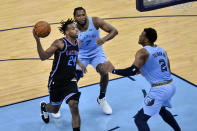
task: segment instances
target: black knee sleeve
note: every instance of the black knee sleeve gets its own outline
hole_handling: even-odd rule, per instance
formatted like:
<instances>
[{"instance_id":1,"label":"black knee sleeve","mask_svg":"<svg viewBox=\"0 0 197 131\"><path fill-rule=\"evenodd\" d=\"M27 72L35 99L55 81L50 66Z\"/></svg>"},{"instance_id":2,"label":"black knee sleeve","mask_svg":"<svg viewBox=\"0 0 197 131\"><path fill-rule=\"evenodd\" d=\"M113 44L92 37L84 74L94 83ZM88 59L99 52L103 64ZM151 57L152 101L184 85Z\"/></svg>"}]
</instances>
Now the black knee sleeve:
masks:
<instances>
[{"instance_id":1,"label":"black knee sleeve","mask_svg":"<svg viewBox=\"0 0 197 131\"><path fill-rule=\"evenodd\" d=\"M151 116L144 114L144 112L142 108L134 117L135 119L134 120L137 127L139 131L150 131L150 130L147 123L148 120Z\"/></svg>"},{"instance_id":2,"label":"black knee sleeve","mask_svg":"<svg viewBox=\"0 0 197 131\"><path fill-rule=\"evenodd\" d=\"M162 107L159 113L165 122L166 121L171 121L169 120L174 119L174 117L168 110L167 111L165 107Z\"/></svg>"},{"instance_id":3,"label":"black knee sleeve","mask_svg":"<svg viewBox=\"0 0 197 131\"><path fill-rule=\"evenodd\" d=\"M159 113L164 121L170 125L175 131L181 131L181 130L176 120L175 120L173 115L167 110L166 109L165 107L162 107Z\"/></svg>"}]
</instances>

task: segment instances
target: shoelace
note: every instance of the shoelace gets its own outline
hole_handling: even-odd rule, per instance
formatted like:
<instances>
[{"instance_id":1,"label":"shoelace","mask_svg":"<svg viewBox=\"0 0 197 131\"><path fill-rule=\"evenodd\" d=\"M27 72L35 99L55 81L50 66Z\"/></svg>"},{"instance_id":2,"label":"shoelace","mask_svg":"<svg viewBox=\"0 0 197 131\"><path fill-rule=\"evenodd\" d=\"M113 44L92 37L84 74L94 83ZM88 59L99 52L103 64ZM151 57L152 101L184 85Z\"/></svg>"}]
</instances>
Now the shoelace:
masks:
<instances>
[{"instance_id":1,"label":"shoelace","mask_svg":"<svg viewBox=\"0 0 197 131\"><path fill-rule=\"evenodd\" d=\"M44 112L43 110L43 114L44 118L48 118L49 117L48 112Z\"/></svg>"}]
</instances>

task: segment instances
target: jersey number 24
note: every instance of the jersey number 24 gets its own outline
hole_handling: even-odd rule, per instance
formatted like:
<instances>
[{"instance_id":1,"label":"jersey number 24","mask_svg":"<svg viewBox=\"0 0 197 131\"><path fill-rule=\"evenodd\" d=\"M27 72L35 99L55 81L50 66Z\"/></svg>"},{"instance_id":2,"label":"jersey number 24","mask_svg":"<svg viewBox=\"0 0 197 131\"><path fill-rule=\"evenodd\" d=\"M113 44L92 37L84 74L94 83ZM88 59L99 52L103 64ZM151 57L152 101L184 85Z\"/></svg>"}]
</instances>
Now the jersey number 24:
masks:
<instances>
[{"instance_id":1,"label":"jersey number 24","mask_svg":"<svg viewBox=\"0 0 197 131\"><path fill-rule=\"evenodd\" d=\"M76 56L70 56L68 62L68 66L75 66L77 58Z\"/></svg>"}]
</instances>

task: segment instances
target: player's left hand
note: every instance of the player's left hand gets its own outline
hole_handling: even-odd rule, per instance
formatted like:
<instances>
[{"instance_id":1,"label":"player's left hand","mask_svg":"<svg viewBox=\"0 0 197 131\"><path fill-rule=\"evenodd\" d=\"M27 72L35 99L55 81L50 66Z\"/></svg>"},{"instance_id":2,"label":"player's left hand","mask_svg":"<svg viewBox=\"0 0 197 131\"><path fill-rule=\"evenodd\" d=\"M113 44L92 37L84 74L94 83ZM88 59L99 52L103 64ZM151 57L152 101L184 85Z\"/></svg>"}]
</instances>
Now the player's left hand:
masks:
<instances>
[{"instance_id":1,"label":"player's left hand","mask_svg":"<svg viewBox=\"0 0 197 131\"><path fill-rule=\"evenodd\" d=\"M100 39L96 38L96 43L98 46L103 45L105 41L103 39L99 38Z\"/></svg>"},{"instance_id":2,"label":"player's left hand","mask_svg":"<svg viewBox=\"0 0 197 131\"><path fill-rule=\"evenodd\" d=\"M87 69L86 69L85 65L80 62L80 63L77 64L81 67L81 68L83 72L83 73L87 73Z\"/></svg>"}]
</instances>

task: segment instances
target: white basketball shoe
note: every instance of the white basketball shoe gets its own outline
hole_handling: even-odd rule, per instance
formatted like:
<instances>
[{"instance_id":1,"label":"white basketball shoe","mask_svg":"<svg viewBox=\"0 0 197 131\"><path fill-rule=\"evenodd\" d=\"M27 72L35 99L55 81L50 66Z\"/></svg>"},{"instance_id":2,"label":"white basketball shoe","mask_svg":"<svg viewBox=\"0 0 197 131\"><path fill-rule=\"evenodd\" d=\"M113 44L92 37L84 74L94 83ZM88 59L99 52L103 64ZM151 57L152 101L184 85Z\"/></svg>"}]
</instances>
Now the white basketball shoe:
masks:
<instances>
[{"instance_id":1,"label":"white basketball shoe","mask_svg":"<svg viewBox=\"0 0 197 131\"><path fill-rule=\"evenodd\" d=\"M57 119L61 117L61 113L60 110L56 113L51 113L52 117L53 117Z\"/></svg>"},{"instance_id":2,"label":"white basketball shoe","mask_svg":"<svg viewBox=\"0 0 197 131\"><path fill-rule=\"evenodd\" d=\"M112 109L108 103L107 104L106 97L105 97L101 99L97 98L97 101L99 105L100 105L103 110L104 113L108 115L112 114Z\"/></svg>"}]
</instances>

